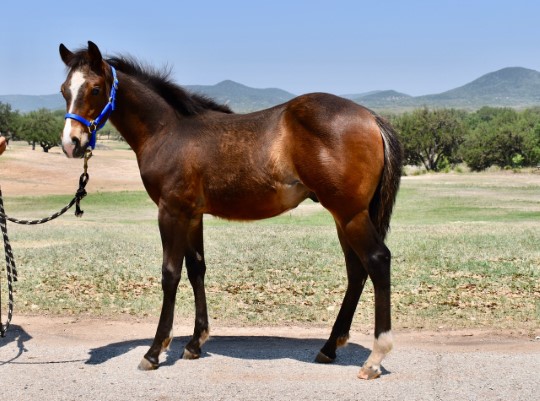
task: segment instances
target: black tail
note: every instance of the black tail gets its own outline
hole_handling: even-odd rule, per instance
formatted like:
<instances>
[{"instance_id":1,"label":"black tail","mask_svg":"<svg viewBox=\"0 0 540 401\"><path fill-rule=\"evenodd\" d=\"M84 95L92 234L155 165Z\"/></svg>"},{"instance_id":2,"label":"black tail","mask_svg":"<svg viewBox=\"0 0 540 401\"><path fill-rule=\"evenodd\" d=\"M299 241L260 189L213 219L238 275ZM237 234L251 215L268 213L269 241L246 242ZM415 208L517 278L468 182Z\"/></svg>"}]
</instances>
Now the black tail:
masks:
<instances>
[{"instance_id":1,"label":"black tail","mask_svg":"<svg viewBox=\"0 0 540 401\"><path fill-rule=\"evenodd\" d=\"M403 152L402 147L396 132L388 122L374 113L373 114L380 129L384 144L384 149L385 163L380 183L374 196L370 204L370 216L373 223L380 236L384 240L389 230L390 219L395 202L397 193L399 188L402 171Z\"/></svg>"}]
</instances>

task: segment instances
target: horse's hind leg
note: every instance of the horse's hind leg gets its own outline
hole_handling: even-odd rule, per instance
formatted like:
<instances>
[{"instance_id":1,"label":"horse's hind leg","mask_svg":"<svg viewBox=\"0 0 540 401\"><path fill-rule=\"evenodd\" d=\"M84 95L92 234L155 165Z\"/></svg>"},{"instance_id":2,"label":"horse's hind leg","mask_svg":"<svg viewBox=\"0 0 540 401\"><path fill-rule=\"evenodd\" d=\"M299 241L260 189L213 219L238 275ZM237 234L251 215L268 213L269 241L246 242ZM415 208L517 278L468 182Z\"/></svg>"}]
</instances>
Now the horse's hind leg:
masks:
<instances>
[{"instance_id":1,"label":"horse's hind leg","mask_svg":"<svg viewBox=\"0 0 540 401\"><path fill-rule=\"evenodd\" d=\"M375 337L373 349L370 355L357 376L363 379L372 379L378 377L381 373L381 363L386 355L392 348L391 319L390 284L390 263L391 255L373 226L368 211L364 210L348 221L340 223L345 237L349 244L355 251L373 283L375 296Z\"/></svg>"},{"instance_id":2,"label":"horse's hind leg","mask_svg":"<svg viewBox=\"0 0 540 401\"><path fill-rule=\"evenodd\" d=\"M195 359L199 358L202 346L209 336L209 329L207 307L204 283L206 268L204 257L203 234L202 216L195 226L190 230L190 234L188 238L188 247L186 251L186 264L189 280L193 290L195 302L195 324L193 337L184 349L183 359Z\"/></svg>"},{"instance_id":3,"label":"horse's hind leg","mask_svg":"<svg viewBox=\"0 0 540 401\"><path fill-rule=\"evenodd\" d=\"M336 357L336 348L346 345L347 341L349 337L349 333L353 318L368 275L366 269L364 269L358 256L349 244L339 224L336 224L338 233L339 240L345 256L348 284L346 292L339 312L335 322L329 339L325 344L317 356L316 361L322 363L326 363L333 362Z\"/></svg>"}]
</instances>

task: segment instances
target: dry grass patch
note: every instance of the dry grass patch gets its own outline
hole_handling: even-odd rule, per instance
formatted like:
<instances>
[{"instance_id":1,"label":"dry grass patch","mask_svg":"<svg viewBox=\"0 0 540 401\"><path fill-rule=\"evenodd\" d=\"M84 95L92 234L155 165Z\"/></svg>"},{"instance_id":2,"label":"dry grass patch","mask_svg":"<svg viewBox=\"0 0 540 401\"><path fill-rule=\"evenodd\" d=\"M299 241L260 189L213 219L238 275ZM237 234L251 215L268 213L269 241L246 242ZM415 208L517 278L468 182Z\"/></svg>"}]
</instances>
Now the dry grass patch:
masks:
<instances>
[{"instance_id":1,"label":"dry grass patch","mask_svg":"<svg viewBox=\"0 0 540 401\"><path fill-rule=\"evenodd\" d=\"M393 314L396 327L485 327L538 329L540 317L540 174L440 174L404 178L388 242L393 254ZM89 187L89 195L83 202L84 216L81 221L70 214L44 226L34 227L9 226L20 275L16 288L16 313L114 315L123 314L158 316L161 304L160 274L161 248L156 221L156 209L143 191L117 192L130 187L139 180L135 162L126 150L96 151L96 158L91 160L91 181L103 187ZM330 325L336 317L346 287L344 263L331 216L309 201L297 211L270 220L243 224L205 218L205 237L209 310L212 319L229 323L256 325L303 323ZM4 191L7 212L22 217L42 217L66 203L70 199L74 176L76 182L80 173L77 164L66 168L61 155L27 155L23 148L0 158L0 184L11 183L11 188L26 188L22 193ZM52 190L48 196L29 196L26 172L39 165L36 160L49 165L44 171L55 172L41 191ZM369 281L358 309L355 327L370 330L373 324L373 291ZM193 319L193 295L187 280L183 279L179 288L177 315L184 319ZM58 176L69 183L63 193ZM24 170L16 173L5 169L15 165ZM109 177L107 171L116 171L116 177ZM58 190L64 195L50 195Z\"/></svg>"}]
</instances>

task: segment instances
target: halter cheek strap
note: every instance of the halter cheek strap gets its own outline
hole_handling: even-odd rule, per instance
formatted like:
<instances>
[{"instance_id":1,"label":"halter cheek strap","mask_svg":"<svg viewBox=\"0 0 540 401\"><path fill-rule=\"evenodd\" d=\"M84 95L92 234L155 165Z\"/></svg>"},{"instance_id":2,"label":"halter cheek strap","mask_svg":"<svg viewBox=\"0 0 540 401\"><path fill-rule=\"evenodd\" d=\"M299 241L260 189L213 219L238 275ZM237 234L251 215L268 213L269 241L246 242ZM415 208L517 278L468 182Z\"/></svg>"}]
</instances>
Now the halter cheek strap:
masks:
<instances>
[{"instance_id":1,"label":"halter cheek strap","mask_svg":"<svg viewBox=\"0 0 540 401\"><path fill-rule=\"evenodd\" d=\"M65 119L73 119L81 123L87 127L90 133L90 137L88 146L94 149L96 144L96 132L104 126L108 119L111 113L115 108L116 96L116 92L118 88L118 81L117 77L116 70L113 66L110 66L112 72L113 78L113 84L111 88L110 94L109 101L102 111L95 119L90 121L83 117L79 115L72 113L66 113Z\"/></svg>"}]
</instances>

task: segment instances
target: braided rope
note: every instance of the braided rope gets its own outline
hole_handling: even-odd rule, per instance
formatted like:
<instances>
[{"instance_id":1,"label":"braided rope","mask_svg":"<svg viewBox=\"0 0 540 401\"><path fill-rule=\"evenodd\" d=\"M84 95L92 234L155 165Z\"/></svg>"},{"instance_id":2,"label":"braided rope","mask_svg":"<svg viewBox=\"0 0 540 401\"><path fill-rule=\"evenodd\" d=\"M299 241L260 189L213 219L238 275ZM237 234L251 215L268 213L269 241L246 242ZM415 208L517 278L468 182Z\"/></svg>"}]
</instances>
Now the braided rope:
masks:
<instances>
[{"instance_id":1,"label":"braided rope","mask_svg":"<svg viewBox=\"0 0 540 401\"><path fill-rule=\"evenodd\" d=\"M3 200L0 188L0 228L2 232L4 240L4 246L6 262L6 271L8 283L8 312L6 325L2 324L0 312L0 337L5 337L5 334L8 328L13 315L13 307L14 303L13 294L13 287L12 283L17 280L17 272L15 262L12 251L11 245L8 238L6 218L4 213ZM0 311L1 309L1 288L0 290Z\"/></svg>"},{"instance_id":2,"label":"braided rope","mask_svg":"<svg viewBox=\"0 0 540 401\"><path fill-rule=\"evenodd\" d=\"M34 225L43 224L55 219L67 212L74 204L76 205L75 216L82 217L84 211L80 209L80 202L87 194L85 187L88 182L89 178L87 171L87 164L88 160L92 155L90 151L85 154L84 171L81 175L79 181L79 187L74 197L64 208L48 217L36 220L23 220L10 217L5 214L3 202L2 192L0 187L0 229L3 235L6 264L6 272L8 284L8 309L7 320L5 324L2 323L1 314L1 285L0 288L0 337L4 337L12 319L14 306L13 287L13 282L17 282L17 274L16 265L8 235L7 228L7 221L23 225Z\"/></svg>"},{"instance_id":3,"label":"braided rope","mask_svg":"<svg viewBox=\"0 0 540 401\"><path fill-rule=\"evenodd\" d=\"M7 216L4 211L3 207L1 208L0 213L0 221L5 220L18 224L23 225L37 225L46 223L59 217L65 213L75 204L77 205L75 216L80 217L85 213L80 208L80 201L87 195L86 191L84 187L88 181L88 174L84 173L81 177L80 186L77 192L72 200L63 208L50 216L41 219L35 220L24 220L11 217ZM1 189L0 190L0 203L2 198Z\"/></svg>"}]
</instances>

